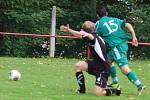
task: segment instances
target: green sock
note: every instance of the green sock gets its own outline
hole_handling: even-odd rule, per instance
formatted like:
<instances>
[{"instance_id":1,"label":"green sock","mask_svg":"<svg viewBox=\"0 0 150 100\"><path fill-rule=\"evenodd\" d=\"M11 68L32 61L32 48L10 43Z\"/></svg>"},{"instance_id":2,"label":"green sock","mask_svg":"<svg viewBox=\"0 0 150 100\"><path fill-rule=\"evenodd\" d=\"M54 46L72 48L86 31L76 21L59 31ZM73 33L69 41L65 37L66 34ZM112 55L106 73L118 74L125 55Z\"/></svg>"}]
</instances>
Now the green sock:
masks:
<instances>
[{"instance_id":1,"label":"green sock","mask_svg":"<svg viewBox=\"0 0 150 100\"><path fill-rule=\"evenodd\" d=\"M130 81L138 87L140 84L141 86L141 83L138 79L135 73L131 71L131 72L128 73L127 76Z\"/></svg>"},{"instance_id":2,"label":"green sock","mask_svg":"<svg viewBox=\"0 0 150 100\"><path fill-rule=\"evenodd\" d=\"M118 83L118 79L116 75L117 71L116 73L116 67L114 66L112 67L111 68L111 76L113 83Z\"/></svg>"}]
</instances>

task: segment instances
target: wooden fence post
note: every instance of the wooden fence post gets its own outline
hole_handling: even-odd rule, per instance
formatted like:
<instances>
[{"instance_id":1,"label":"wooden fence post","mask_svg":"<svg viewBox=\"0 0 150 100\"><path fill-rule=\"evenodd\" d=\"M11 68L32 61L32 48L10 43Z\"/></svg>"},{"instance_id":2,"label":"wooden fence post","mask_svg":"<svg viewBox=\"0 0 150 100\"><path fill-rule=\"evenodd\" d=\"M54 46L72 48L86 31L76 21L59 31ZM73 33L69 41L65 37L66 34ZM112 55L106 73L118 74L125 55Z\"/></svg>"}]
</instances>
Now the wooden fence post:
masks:
<instances>
[{"instance_id":1,"label":"wooden fence post","mask_svg":"<svg viewBox=\"0 0 150 100\"><path fill-rule=\"evenodd\" d=\"M52 12L51 25L51 35L54 36L55 36L56 24L56 6L53 6L52 8ZM49 55L50 57L54 57L55 51L55 37L51 37L53 38L50 38L50 44L49 51Z\"/></svg>"}]
</instances>

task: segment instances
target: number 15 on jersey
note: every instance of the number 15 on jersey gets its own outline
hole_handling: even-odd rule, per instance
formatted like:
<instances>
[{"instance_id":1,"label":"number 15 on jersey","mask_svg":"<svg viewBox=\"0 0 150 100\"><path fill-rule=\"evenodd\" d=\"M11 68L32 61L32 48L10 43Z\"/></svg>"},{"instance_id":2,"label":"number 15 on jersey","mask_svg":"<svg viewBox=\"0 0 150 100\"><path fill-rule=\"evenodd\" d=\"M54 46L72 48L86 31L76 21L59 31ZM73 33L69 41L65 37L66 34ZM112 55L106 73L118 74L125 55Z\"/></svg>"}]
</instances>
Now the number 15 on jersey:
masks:
<instances>
[{"instance_id":1,"label":"number 15 on jersey","mask_svg":"<svg viewBox=\"0 0 150 100\"><path fill-rule=\"evenodd\" d=\"M108 29L110 35L113 31L114 32L118 30L118 26L115 22L114 24L114 20L110 20L110 21L104 23L103 25L106 26L107 30Z\"/></svg>"}]
</instances>

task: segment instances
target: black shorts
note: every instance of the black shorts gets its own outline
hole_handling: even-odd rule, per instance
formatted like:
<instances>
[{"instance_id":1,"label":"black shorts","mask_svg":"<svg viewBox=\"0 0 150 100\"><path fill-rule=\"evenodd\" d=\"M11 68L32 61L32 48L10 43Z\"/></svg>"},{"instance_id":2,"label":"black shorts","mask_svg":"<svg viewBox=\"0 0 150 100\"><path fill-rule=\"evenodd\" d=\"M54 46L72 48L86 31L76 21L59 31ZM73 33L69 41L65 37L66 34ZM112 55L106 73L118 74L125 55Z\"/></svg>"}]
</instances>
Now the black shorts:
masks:
<instances>
[{"instance_id":1,"label":"black shorts","mask_svg":"<svg viewBox=\"0 0 150 100\"><path fill-rule=\"evenodd\" d=\"M105 88L107 84L108 78L110 74L110 71L109 70L105 70L107 69L102 67L105 67L99 63L98 62L98 61L93 60L89 60L88 62L87 60L88 66L88 73L95 76L96 78L95 85L99 86L103 88Z\"/></svg>"}]
</instances>

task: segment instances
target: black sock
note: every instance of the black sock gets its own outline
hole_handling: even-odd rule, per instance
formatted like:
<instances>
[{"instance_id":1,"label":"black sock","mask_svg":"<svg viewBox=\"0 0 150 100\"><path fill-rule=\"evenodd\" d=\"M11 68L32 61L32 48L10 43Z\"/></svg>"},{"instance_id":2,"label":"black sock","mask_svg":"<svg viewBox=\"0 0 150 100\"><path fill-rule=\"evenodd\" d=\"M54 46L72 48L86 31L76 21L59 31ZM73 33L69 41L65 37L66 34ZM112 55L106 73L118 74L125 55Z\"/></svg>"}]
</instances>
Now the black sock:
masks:
<instances>
[{"instance_id":1,"label":"black sock","mask_svg":"<svg viewBox=\"0 0 150 100\"><path fill-rule=\"evenodd\" d=\"M106 96L109 96L114 94L119 96L121 94L121 90L113 89L105 89L106 93Z\"/></svg>"},{"instance_id":2,"label":"black sock","mask_svg":"<svg viewBox=\"0 0 150 100\"><path fill-rule=\"evenodd\" d=\"M82 72L76 72L76 76L77 80L78 83L80 88L79 91L81 93L85 93L85 83L84 79L85 81L84 76Z\"/></svg>"}]
</instances>

